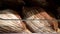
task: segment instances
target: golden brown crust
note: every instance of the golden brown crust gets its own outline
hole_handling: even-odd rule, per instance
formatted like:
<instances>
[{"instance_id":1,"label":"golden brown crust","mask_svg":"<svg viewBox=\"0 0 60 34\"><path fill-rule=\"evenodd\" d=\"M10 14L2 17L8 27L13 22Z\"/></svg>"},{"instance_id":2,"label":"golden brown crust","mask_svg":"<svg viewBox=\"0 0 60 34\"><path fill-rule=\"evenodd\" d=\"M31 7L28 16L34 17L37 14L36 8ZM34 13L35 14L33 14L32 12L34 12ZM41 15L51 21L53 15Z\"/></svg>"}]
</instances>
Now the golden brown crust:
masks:
<instances>
[{"instance_id":1,"label":"golden brown crust","mask_svg":"<svg viewBox=\"0 0 60 34\"><path fill-rule=\"evenodd\" d=\"M58 29L58 22L55 18L51 16L46 12L43 10L40 14L46 18L53 27L56 32Z\"/></svg>"}]
</instances>

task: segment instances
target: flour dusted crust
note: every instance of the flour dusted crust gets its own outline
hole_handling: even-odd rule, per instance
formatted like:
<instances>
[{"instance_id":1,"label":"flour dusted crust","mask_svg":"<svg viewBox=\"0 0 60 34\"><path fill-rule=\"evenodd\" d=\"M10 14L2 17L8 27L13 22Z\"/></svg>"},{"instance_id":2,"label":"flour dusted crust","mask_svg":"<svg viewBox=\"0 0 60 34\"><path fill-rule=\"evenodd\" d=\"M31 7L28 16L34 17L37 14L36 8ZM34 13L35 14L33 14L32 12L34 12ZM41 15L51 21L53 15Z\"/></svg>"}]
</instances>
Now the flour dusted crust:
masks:
<instances>
[{"instance_id":1,"label":"flour dusted crust","mask_svg":"<svg viewBox=\"0 0 60 34\"><path fill-rule=\"evenodd\" d=\"M0 16L0 18L3 20L0 20L0 28L1 26L0 31L3 32L23 32L26 28L26 27L21 20L21 17L17 14L19 13L15 13L17 12L9 9L6 10L2 10Z\"/></svg>"}]
</instances>

